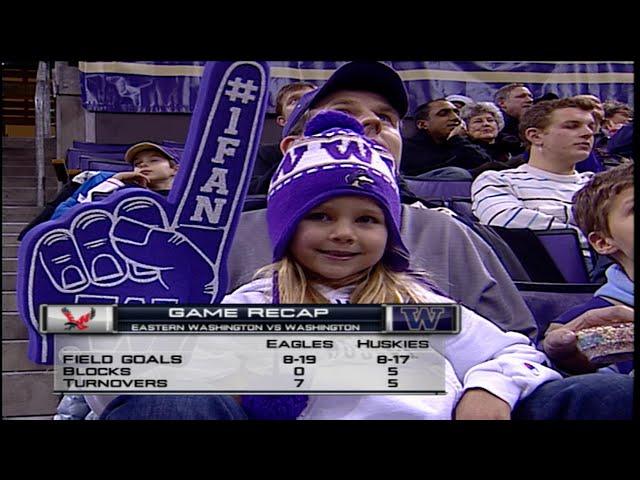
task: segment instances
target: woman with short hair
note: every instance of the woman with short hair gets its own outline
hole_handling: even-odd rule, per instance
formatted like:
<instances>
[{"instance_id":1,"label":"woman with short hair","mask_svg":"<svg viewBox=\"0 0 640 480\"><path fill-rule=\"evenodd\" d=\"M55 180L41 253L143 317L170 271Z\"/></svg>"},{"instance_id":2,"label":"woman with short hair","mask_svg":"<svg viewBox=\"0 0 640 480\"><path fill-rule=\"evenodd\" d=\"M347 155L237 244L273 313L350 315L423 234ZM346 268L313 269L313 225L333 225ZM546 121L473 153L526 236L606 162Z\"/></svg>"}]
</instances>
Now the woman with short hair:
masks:
<instances>
[{"instance_id":1,"label":"woman with short hair","mask_svg":"<svg viewBox=\"0 0 640 480\"><path fill-rule=\"evenodd\" d=\"M520 158L513 158L509 152L509 146L503 143L497 139L499 132L503 129L505 124L503 114L495 104L491 102L479 102L466 105L461 112L461 117L466 125L466 135L470 141L485 151L493 160L484 164L474 169L473 174L474 178L484 171L491 170L501 170L509 168L514 168L526 162Z\"/></svg>"}]
</instances>

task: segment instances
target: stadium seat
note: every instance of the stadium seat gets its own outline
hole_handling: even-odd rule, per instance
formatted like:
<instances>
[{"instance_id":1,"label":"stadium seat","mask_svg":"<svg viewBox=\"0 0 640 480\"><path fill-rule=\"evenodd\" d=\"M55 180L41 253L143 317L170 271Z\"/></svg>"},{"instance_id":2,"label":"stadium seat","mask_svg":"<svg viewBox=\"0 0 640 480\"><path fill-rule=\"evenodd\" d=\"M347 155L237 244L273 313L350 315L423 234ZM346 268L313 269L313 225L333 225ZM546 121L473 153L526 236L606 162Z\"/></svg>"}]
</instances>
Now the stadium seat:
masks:
<instances>
[{"instance_id":1,"label":"stadium seat","mask_svg":"<svg viewBox=\"0 0 640 480\"><path fill-rule=\"evenodd\" d=\"M118 160L124 163L124 152L93 152L72 148L67 150L66 163L67 169L71 169L84 170L81 164L81 156L97 156L103 159Z\"/></svg>"},{"instance_id":2,"label":"stadium seat","mask_svg":"<svg viewBox=\"0 0 640 480\"><path fill-rule=\"evenodd\" d=\"M131 144L101 144L97 143L76 141L74 139L73 144L73 149L81 150L86 152L90 152L111 153L125 153L131 146Z\"/></svg>"},{"instance_id":3,"label":"stadium seat","mask_svg":"<svg viewBox=\"0 0 640 480\"><path fill-rule=\"evenodd\" d=\"M571 283L588 283L590 279L581 249L579 240L576 231L572 229L564 230L536 231L536 235L554 261L556 265L562 274L566 282Z\"/></svg>"},{"instance_id":4,"label":"stadium seat","mask_svg":"<svg viewBox=\"0 0 640 480\"><path fill-rule=\"evenodd\" d=\"M513 281L522 281L527 282L535 280L529 274L524 265L514 251L504 239L488 226L481 224L477 221L465 219L463 216L462 220L469 226L490 246L497 256Z\"/></svg>"},{"instance_id":5,"label":"stadium seat","mask_svg":"<svg viewBox=\"0 0 640 480\"><path fill-rule=\"evenodd\" d=\"M185 147L185 143L178 142L170 140L163 140L161 144L164 146L172 148L180 149L184 149Z\"/></svg>"},{"instance_id":6,"label":"stadium seat","mask_svg":"<svg viewBox=\"0 0 640 480\"><path fill-rule=\"evenodd\" d=\"M561 314L576 306L586 302L592 298L593 294L600 286L595 284L587 283L574 283L514 282L524 300L532 314L538 327L538 334L536 342L539 342L543 337L550 323Z\"/></svg>"},{"instance_id":7,"label":"stadium seat","mask_svg":"<svg viewBox=\"0 0 640 480\"><path fill-rule=\"evenodd\" d=\"M267 204L267 195L246 195L243 207L243 211L249 211L261 209L266 208Z\"/></svg>"},{"instance_id":8,"label":"stadium seat","mask_svg":"<svg viewBox=\"0 0 640 480\"><path fill-rule=\"evenodd\" d=\"M461 217L473 222L477 222L479 220L472 214L472 204L470 198L458 197L452 197L447 203L448 208L449 208Z\"/></svg>"},{"instance_id":9,"label":"stadium seat","mask_svg":"<svg viewBox=\"0 0 640 480\"><path fill-rule=\"evenodd\" d=\"M573 243L561 235L556 238L560 239L555 241L553 233L565 233L566 229L549 231L550 238L545 238L546 246L543 242L541 232L527 229L512 229L494 226L488 227L496 232L509 246L518 258L533 282L560 283L580 283L589 282L588 275L580 275L580 267L575 265L576 260L584 264L578 243ZM583 264L584 272L586 268Z\"/></svg>"},{"instance_id":10,"label":"stadium seat","mask_svg":"<svg viewBox=\"0 0 640 480\"><path fill-rule=\"evenodd\" d=\"M403 177L409 188L416 196L423 198L439 198L447 200L454 197L471 198L471 181L451 180L438 180L422 179L407 177Z\"/></svg>"},{"instance_id":11,"label":"stadium seat","mask_svg":"<svg viewBox=\"0 0 640 480\"><path fill-rule=\"evenodd\" d=\"M132 171L132 166L122 160L103 158L99 154L95 156L81 155L79 160L80 170L85 171L89 170L94 171L109 171L113 172Z\"/></svg>"}]
</instances>

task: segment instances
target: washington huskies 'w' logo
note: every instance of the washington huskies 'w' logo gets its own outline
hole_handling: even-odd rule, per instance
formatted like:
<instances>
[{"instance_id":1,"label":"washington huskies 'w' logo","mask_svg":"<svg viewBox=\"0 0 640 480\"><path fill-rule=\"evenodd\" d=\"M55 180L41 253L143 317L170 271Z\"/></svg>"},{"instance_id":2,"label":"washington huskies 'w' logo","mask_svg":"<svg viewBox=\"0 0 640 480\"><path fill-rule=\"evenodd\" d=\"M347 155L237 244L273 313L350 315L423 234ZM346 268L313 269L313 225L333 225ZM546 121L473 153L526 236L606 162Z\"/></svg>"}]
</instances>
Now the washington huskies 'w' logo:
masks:
<instances>
[{"instance_id":1,"label":"washington huskies 'w' logo","mask_svg":"<svg viewBox=\"0 0 640 480\"><path fill-rule=\"evenodd\" d=\"M367 145L354 141L348 141L345 148L343 140L339 139L334 141L322 143L322 148L326 150L333 159L338 160L346 160L352 157L355 157L362 162L369 164L371 164L372 158L372 154L371 150Z\"/></svg>"},{"instance_id":2,"label":"washington huskies 'w' logo","mask_svg":"<svg viewBox=\"0 0 640 480\"><path fill-rule=\"evenodd\" d=\"M405 319L410 330L435 330L441 317L445 311L445 307L421 307L417 308L407 307L401 307L401 312Z\"/></svg>"},{"instance_id":3,"label":"washington huskies 'w' logo","mask_svg":"<svg viewBox=\"0 0 640 480\"><path fill-rule=\"evenodd\" d=\"M88 328L88 325L86 325L89 321L95 317L96 312L94 308L90 308L90 312L82 315L76 320L72 313L71 313L67 307L62 307L61 311L69 321L65 323L65 330L70 330L76 328L79 330L83 330Z\"/></svg>"}]
</instances>

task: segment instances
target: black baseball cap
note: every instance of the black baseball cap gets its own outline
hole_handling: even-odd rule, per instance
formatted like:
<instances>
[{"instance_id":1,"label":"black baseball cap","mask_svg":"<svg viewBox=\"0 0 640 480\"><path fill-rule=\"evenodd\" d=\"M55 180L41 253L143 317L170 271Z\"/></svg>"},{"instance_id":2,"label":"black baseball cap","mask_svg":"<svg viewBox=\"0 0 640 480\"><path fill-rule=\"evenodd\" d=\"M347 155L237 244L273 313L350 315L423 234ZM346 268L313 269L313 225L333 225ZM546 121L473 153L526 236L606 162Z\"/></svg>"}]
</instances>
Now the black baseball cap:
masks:
<instances>
[{"instance_id":1,"label":"black baseball cap","mask_svg":"<svg viewBox=\"0 0 640 480\"><path fill-rule=\"evenodd\" d=\"M337 69L322 86L304 95L298 102L288 119L283 129L282 136L287 137L305 112L312 108L324 98L337 91L344 90L371 91L378 94L385 98L398 113L401 119L405 116L408 110L408 98L406 89L402 80L396 71L381 62L369 61L355 61L346 64Z\"/></svg>"}]
</instances>

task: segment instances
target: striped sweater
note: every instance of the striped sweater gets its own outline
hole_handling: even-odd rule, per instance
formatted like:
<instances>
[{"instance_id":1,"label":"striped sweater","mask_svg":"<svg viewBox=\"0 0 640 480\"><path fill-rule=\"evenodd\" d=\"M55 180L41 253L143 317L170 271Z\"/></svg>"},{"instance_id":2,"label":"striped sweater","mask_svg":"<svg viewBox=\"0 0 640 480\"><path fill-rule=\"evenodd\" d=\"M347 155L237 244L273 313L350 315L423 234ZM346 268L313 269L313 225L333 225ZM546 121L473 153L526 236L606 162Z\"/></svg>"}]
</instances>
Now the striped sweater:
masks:
<instances>
[{"instance_id":1,"label":"striped sweater","mask_svg":"<svg viewBox=\"0 0 640 480\"><path fill-rule=\"evenodd\" d=\"M482 224L511 228L527 228L533 230L543 230L573 228L577 231L585 258L590 259L588 242L576 226L571 209L573 195L585 185L593 176L592 172L574 173L570 175L556 174L524 164L517 168L498 171L487 171L478 176L472 185L472 211Z\"/></svg>"}]
</instances>

